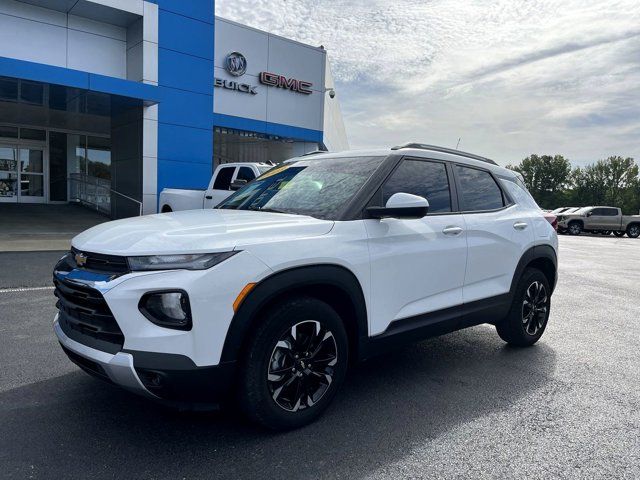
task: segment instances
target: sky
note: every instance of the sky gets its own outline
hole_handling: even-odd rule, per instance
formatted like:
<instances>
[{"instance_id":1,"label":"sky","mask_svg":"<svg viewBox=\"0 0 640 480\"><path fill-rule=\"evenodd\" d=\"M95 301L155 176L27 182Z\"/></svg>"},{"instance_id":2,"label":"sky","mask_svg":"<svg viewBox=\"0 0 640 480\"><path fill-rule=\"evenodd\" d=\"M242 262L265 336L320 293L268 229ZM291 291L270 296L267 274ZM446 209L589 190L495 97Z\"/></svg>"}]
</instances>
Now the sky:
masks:
<instances>
[{"instance_id":1,"label":"sky","mask_svg":"<svg viewBox=\"0 0 640 480\"><path fill-rule=\"evenodd\" d=\"M216 14L263 30L327 49L351 148L387 147L410 141L455 147L460 138L459 149L493 158L501 164L517 163L531 153L563 155L579 166L613 155L632 156L640 163L640 0L501 0L497 1L461 0L216 0Z\"/></svg>"}]
</instances>

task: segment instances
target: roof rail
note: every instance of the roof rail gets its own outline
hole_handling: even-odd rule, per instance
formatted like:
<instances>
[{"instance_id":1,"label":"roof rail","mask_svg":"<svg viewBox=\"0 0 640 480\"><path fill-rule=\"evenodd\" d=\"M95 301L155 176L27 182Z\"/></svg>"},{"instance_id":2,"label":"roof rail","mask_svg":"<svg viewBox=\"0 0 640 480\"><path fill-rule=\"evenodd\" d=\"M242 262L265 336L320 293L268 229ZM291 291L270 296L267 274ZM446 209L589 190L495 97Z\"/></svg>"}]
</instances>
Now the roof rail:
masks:
<instances>
[{"instance_id":1,"label":"roof rail","mask_svg":"<svg viewBox=\"0 0 640 480\"><path fill-rule=\"evenodd\" d=\"M299 156L301 157L308 156L325 153L328 153L328 151L324 150L316 150L308 152L307 152Z\"/></svg>"},{"instance_id":2,"label":"roof rail","mask_svg":"<svg viewBox=\"0 0 640 480\"><path fill-rule=\"evenodd\" d=\"M485 162L494 165L499 165L494 161L484 157L450 148L418 143L407 143L402 145L392 147L391 150L396 150L408 148L435 151L445 153L453 154Z\"/></svg>"}]
</instances>

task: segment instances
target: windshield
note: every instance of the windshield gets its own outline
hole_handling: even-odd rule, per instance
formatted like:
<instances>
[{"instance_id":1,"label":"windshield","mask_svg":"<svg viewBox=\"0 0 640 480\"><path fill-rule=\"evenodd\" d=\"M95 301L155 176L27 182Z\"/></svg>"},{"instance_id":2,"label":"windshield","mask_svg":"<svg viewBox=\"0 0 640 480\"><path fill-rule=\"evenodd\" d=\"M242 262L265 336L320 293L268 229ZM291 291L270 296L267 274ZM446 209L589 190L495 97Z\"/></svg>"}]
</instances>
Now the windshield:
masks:
<instances>
[{"instance_id":1,"label":"windshield","mask_svg":"<svg viewBox=\"0 0 640 480\"><path fill-rule=\"evenodd\" d=\"M363 185L381 163L385 157L350 157L348 158L327 158L299 161L274 167L230 196L217 207L223 209L256 210L307 215L324 219L335 219L339 212Z\"/></svg>"},{"instance_id":2,"label":"windshield","mask_svg":"<svg viewBox=\"0 0 640 480\"><path fill-rule=\"evenodd\" d=\"M257 168L260 174L262 174L266 172L272 168L272 166L268 165L258 165Z\"/></svg>"}]
</instances>

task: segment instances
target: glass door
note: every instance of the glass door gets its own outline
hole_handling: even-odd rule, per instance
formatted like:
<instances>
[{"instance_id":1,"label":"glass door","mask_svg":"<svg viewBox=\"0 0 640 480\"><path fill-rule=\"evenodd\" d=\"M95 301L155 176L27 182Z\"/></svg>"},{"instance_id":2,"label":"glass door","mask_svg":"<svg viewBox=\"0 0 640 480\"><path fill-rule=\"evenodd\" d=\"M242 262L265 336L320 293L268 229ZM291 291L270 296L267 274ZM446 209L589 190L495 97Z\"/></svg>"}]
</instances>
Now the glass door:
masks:
<instances>
[{"instance_id":1,"label":"glass door","mask_svg":"<svg viewBox=\"0 0 640 480\"><path fill-rule=\"evenodd\" d=\"M29 203L41 203L45 201L44 188L44 151L42 148L26 147L20 147L18 151L20 189L19 190L18 202Z\"/></svg>"},{"instance_id":2,"label":"glass door","mask_svg":"<svg viewBox=\"0 0 640 480\"><path fill-rule=\"evenodd\" d=\"M18 172L17 149L13 146L0 144L0 202L9 202L13 203L17 202L18 196Z\"/></svg>"}]
</instances>

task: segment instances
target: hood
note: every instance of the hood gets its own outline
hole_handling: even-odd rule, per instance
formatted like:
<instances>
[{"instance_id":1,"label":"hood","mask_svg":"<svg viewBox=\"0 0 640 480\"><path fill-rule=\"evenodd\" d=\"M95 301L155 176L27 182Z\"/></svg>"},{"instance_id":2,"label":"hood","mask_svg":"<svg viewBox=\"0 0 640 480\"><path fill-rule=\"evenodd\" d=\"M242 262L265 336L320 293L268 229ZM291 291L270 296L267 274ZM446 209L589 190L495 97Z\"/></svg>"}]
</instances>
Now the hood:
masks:
<instances>
[{"instance_id":1,"label":"hood","mask_svg":"<svg viewBox=\"0 0 640 480\"><path fill-rule=\"evenodd\" d=\"M322 220L307 216L266 212L210 209L211 210L194 210L137 217L104 223L91 228L73 238L72 245L79 250L90 252L124 256L215 252L232 250L239 244L245 245L290 239L319 236L328 233L333 226L334 221Z\"/></svg>"}]
</instances>

